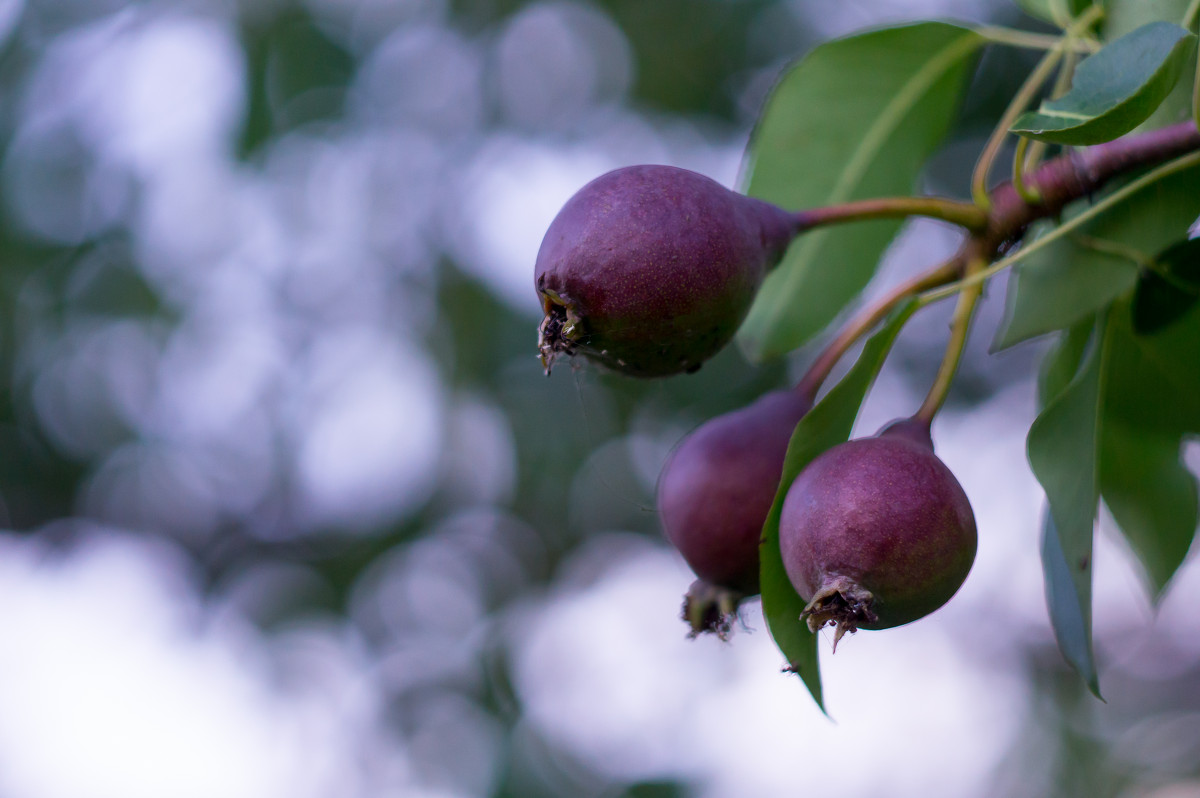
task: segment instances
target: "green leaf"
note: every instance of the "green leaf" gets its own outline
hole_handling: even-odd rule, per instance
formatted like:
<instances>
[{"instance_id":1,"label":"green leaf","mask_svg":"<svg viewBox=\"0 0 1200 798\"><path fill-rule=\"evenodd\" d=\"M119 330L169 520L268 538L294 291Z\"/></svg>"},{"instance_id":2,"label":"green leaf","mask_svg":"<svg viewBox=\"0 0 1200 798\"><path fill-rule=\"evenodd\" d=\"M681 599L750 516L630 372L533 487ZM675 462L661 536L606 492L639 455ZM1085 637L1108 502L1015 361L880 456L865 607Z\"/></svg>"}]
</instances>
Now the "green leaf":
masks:
<instances>
[{"instance_id":1,"label":"green leaf","mask_svg":"<svg viewBox=\"0 0 1200 798\"><path fill-rule=\"evenodd\" d=\"M1195 534L1198 513L1196 480L1181 460L1181 448L1185 437L1200 430L1200 347L1196 340L1200 333L1200 317L1194 312L1183 317L1175 327L1154 336L1137 335L1127 301L1116 304L1110 318L1110 342L1106 366L1100 461L1100 486L1103 499L1143 567L1150 594L1157 600L1186 556Z\"/></svg>"},{"instance_id":2,"label":"green leaf","mask_svg":"<svg viewBox=\"0 0 1200 798\"><path fill-rule=\"evenodd\" d=\"M1103 0L1105 15L1103 22L1104 34L1110 40L1130 32L1148 23L1159 20L1182 21L1191 0Z\"/></svg>"},{"instance_id":3,"label":"green leaf","mask_svg":"<svg viewBox=\"0 0 1200 798\"><path fill-rule=\"evenodd\" d=\"M1087 145L1109 141L1131 131L1148 118L1168 96L1191 59L1196 37L1175 23L1160 21L1147 24L1107 45L1079 65L1070 91L1060 98L1043 102L1039 110L1022 115L1012 126L1012 131L1031 138L1066 145Z\"/></svg>"},{"instance_id":4,"label":"green leaf","mask_svg":"<svg viewBox=\"0 0 1200 798\"><path fill-rule=\"evenodd\" d=\"M1094 695L1101 697L1091 638L1091 586L1089 581L1081 594L1076 585L1076 574L1064 552L1060 534L1055 525L1051 514L1048 509L1044 515L1041 555L1046 597L1053 629L1063 656L1081 676Z\"/></svg>"},{"instance_id":5,"label":"green leaf","mask_svg":"<svg viewBox=\"0 0 1200 798\"><path fill-rule=\"evenodd\" d=\"M1163 350L1158 337L1148 338L1135 335L1120 313L1114 319L1109 372L1106 379L1101 492L1112 514L1145 568L1153 594L1159 595L1184 558L1193 538L1197 521L1196 481L1179 458L1184 437L1200 430L1200 400L1194 392L1198 366L1189 359L1197 353L1181 351L1175 345ZM1193 313L1190 329L1184 330L1190 340L1198 332Z\"/></svg>"},{"instance_id":6,"label":"green leaf","mask_svg":"<svg viewBox=\"0 0 1200 798\"><path fill-rule=\"evenodd\" d=\"M1098 319L1092 345L1080 369L1063 391L1048 403L1030 427L1027 439L1027 455L1033 472L1045 490L1049 508L1043 543L1043 566L1052 621L1063 654L1099 697L1099 692L1091 640L1091 597L1093 526L1099 499L1098 460L1103 368L1107 346L1107 313Z\"/></svg>"},{"instance_id":7,"label":"green leaf","mask_svg":"<svg viewBox=\"0 0 1200 798\"><path fill-rule=\"evenodd\" d=\"M1065 27L1067 22L1079 14L1091 4L1091 0L1017 0L1017 4L1029 15L1049 23Z\"/></svg>"},{"instance_id":8,"label":"green leaf","mask_svg":"<svg viewBox=\"0 0 1200 798\"><path fill-rule=\"evenodd\" d=\"M910 300L894 310L886 325L870 338L852 369L798 424L790 441L779 485L772 508L764 525L760 547L760 581L763 611L770 633L789 664L789 668L798 674L819 706L824 709L817 654L817 638L799 618L806 603L796 592L787 575L781 557L779 542L779 522L783 503L791 484L809 462L828 449L848 439L860 407L898 333L916 308L916 303Z\"/></svg>"},{"instance_id":9,"label":"green leaf","mask_svg":"<svg viewBox=\"0 0 1200 798\"><path fill-rule=\"evenodd\" d=\"M1082 362L1095 325L1095 318L1090 318L1064 331L1052 349L1048 351L1043 359L1038 381L1039 404L1044 407L1065 390L1067 386L1075 376Z\"/></svg>"},{"instance_id":10,"label":"green leaf","mask_svg":"<svg viewBox=\"0 0 1200 798\"><path fill-rule=\"evenodd\" d=\"M1133 330L1140 334L1154 333L1177 321L1195 305L1200 297L1200 239L1179 242L1165 250L1154 258L1156 268L1142 271L1134 293L1132 307Z\"/></svg>"},{"instance_id":11,"label":"green leaf","mask_svg":"<svg viewBox=\"0 0 1200 798\"><path fill-rule=\"evenodd\" d=\"M1149 430L1179 435L1200 433L1200 309L1192 310L1176 324L1149 337L1133 334L1127 302L1117 304L1113 322L1114 354L1110 389L1106 398L1106 416Z\"/></svg>"},{"instance_id":12,"label":"green leaf","mask_svg":"<svg viewBox=\"0 0 1200 798\"><path fill-rule=\"evenodd\" d=\"M1197 61L1192 78L1191 104L1193 121L1200 127L1200 48L1196 48L1198 49ZM1193 22L1193 27L1200 26L1200 21ZM1186 80L1179 88L1186 88ZM1192 30L1193 34L1198 31Z\"/></svg>"},{"instance_id":13,"label":"green leaf","mask_svg":"<svg viewBox=\"0 0 1200 798\"><path fill-rule=\"evenodd\" d=\"M973 31L944 23L929 22L874 31L821 44L785 74L770 95L748 148L747 193L790 209L809 208L874 197L912 194L925 159L938 147L949 130L973 67L973 56L985 41ZM882 220L815 230L799 238L768 278L738 336L742 346L755 357L778 356L796 348L823 329L857 296L874 275L879 259L900 228L899 221Z\"/></svg>"},{"instance_id":14,"label":"green leaf","mask_svg":"<svg viewBox=\"0 0 1200 798\"><path fill-rule=\"evenodd\" d=\"M1181 23L1191 0L1104 0L1105 14L1102 31L1105 41L1111 41L1151 22L1163 20ZM1150 130L1187 119L1190 113L1192 93L1187 81L1180 81L1170 95L1147 121L1141 126L1141 130Z\"/></svg>"},{"instance_id":15,"label":"green leaf","mask_svg":"<svg viewBox=\"0 0 1200 798\"><path fill-rule=\"evenodd\" d=\"M991 349L997 351L1033 337L1070 326L1090 316L1133 287L1138 279L1137 265L1111 253L1088 249L1063 241L1048 248L1057 252L1068 251L1068 255L1060 259L1036 253L1016 266L1009 280L1006 313Z\"/></svg>"},{"instance_id":16,"label":"green leaf","mask_svg":"<svg viewBox=\"0 0 1200 798\"><path fill-rule=\"evenodd\" d=\"M992 347L994 351L1054 330L1068 327L1098 311L1137 284L1138 267L1132 260L1095 248L1095 241L1114 243L1150 255L1178 241L1200 210L1200 166L1177 172L1145 188L1082 227L1078 235L1065 236L1017 263L1009 282L1006 313ZM1071 212L1078 213L1082 206L1075 206ZM1053 229L1046 223L1042 230Z\"/></svg>"},{"instance_id":17,"label":"green leaf","mask_svg":"<svg viewBox=\"0 0 1200 798\"><path fill-rule=\"evenodd\" d=\"M1181 460L1181 436L1149 433L1143 429L1105 419L1102 430L1100 461L1100 487L1104 502L1144 569L1151 595L1157 601L1186 557L1194 537L1198 518L1197 480Z\"/></svg>"}]
</instances>

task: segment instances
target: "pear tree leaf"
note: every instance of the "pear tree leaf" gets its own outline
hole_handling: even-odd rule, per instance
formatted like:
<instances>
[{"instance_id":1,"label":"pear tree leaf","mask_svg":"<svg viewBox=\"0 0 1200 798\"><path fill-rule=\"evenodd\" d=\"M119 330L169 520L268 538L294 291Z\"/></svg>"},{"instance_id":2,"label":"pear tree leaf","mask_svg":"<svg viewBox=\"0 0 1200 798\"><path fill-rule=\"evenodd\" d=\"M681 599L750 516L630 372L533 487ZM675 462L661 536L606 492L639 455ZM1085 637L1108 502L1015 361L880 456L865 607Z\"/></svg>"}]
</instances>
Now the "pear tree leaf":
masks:
<instances>
[{"instance_id":1,"label":"pear tree leaf","mask_svg":"<svg viewBox=\"0 0 1200 798\"><path fill-rule=\"evenodd\" d=\"M1200 210L1200 166L1193 166L1147 186L1083 226L1077 235L1068 235L1018 261L1009 280L1005 315L991 348L1000 350L1025 340L1072 325L1092 315L1134 287L1139 278L1138 263L1092 244L1094 240L1115 243L1150 256L1177 242ZM1048 222L1038 228L1043 234L1053 228ZM1085 205L1075 205L1068 215L1080 212Z\"/></svg>"},{"instance_id":2,"label":"pear tree leaf","mask_svg":"<svg viewBox=\"0 0 1200 798\"><path fill-rule=\"evenodd\" d=\"M1183 462L1181 456L1181 437L1162 433L1150 434L1138 427L1106 419L1102 429L1100 465L1100 485L1104 502L1143 568L1151 597L1157 602L1162 596L1169 582L1185 559L1193 541L1198 521L1198 496L1196 479Z\"/></svg>"},{"instance_id":3,"label":"pear tree leaf","mask_svg":"<svg viewBox=\"0 0 1200 798\"><path fill-rule=\"evenodd\" d=\"M1095 695L1100 696L1091 639L1092 554L1094 522L1099 500L1098 459L1104 371L1108 333L1107 314L1101 314L1097 321L1092 343L1080 368L1065 388L1045 406L1030 428L1027 439L1027 454L1032 470L1045 491L1049 507L1044 528L1042 553L1048 603L1055 633L1064 656L1081 675Z\"/></svg>"},{"instance_id":4,"label":"pear tree leaf","mask_svg":"<svg viewBox=\"0 0 1200 798\"><path fill-rule=\"evenodd\" d=\"M1089 318L1064 331L1055 344L1044 356L1038 378L1038 394L1040 406L1046 406L1053 399L1063 392L1077 373L1085 354L1095 326L1095 318Z\"/></svg>"},{"instance_id":5,"label":"pear tree leaf","mask_svg":"<svg viewBox=\"0 0 1200 798\"><path fill-rule=\"evenodd\" d=\"M823 397L799 422L789 443L779 486L771 509L764 525L760 547L760 583L763 611L770 633L788 663L788 669L798 674L818 705L825 712L818 664L817 637L799 617L807 602L797 594L788 577L782 559L779 541L779 524L783 503L791 484L809 462L828 449L848 440L860 407L900 330L917 307L911 299L894 310L887 323L869 339L855 364L842 380Z\"/></svg>"},{"instance_id":6,"label":"pear tree leaf","mask_svg":"<svg viewBox=\"0 0 1200 798\"><path fill-rule=\"evenodd\" d=\"M1052 514L1048 508L1044 514L1041 555L1047 603L1057 642L1064 657L1084 680L1094 695L1101 697L1091 638L1091 580L1081 589L1078 584L1075 571L1068 560L1063 548L1062 538L1054 522Z\"/></svg>"},{"instance_id":7,"label":"pear tree leaf","mask_svg":"<svg viewBox=\"0 0 1200 798\"><path fill-rule=\"evenodd\" d=\"M1070 326L1091 316L1134 286L1138 278L1138 265L1109 252L1091 249L1074 244L1068 240L1059 240L1046 249L1068 253L1060 260L1039 252L1017 263L1009 280L1005 317L999 327L991 348L998 351L1028 339Z\"/></svg>"},{"instance_id":8,"label":"pear tree leaf","mask_svg":"<svg viewBox=\"0 0 1200 798\"><path fill-rule=\"evenodd\" d=\"M769 97L748 147L746 192L794 211L873 197L913 194L922 165L948 134L984 38L968 29L940 22L925 22L872 31L819 45L785 73ZM899 220L880 220L813 230L798 239L766 281L739 334L740 344L755 358L778 356L796 348L821 331L858 295L874 275L879 260L901 227Z\"/></svg>"},{"instance_id":9,"label":"pear tree leaf","mask_svg":"<svg viewBox=\"0 0 1200 798\"><path fill-rule=\"evenodd\" d=\"M1148 23L1165 20L1184 22L1191 0L1102 0L1105 12L1101 30L1104 41L1112 41ZM1186 120L1191 112L1192 91L1188 81L1182 79L1168 97L1144 124L1138 130L1150 130Z\"/></svg>"},{"instance_id":10,"label":"pear tree leaf","mask_svg":"<svg viewBox=\"0 0 1200 798\"><path fill-rule=\"evenodd\" d=\"M1133 330L1140 334L1151 334L1168 326L1181 318L1200 300L1200 238L1176 243L1156 256L1153 269L1144 269L1139 277L1133 296L1132 311Z\"/></svg>"},{"instance_id":11,"label":"pear tree leaf","mask_svg":"<svg viewBox=\"0 0 1200 798\"><path fill-rule=\"evenodd\" d=\"M1200 432L1200 343L1200 313L1193 310L1169 328L1153 335L1138 334L1129 301L1121 300L1110 315L1110 342L1104 379L1105 389L1100 456L1100 489L1104 502L1143 568L1150 594L1156 601L1186 557L1194 537L1198 518L1197 480L1182 461L1181 450L1185 437Z\"/></svg>"},{"instance_id":12,"label":"pear tree leaf","mask_svg":"<svg viewBox=\"0 0 1200 798\"><path fill-rule=\"evenodd\" d=\"M1071 90L1060 98L1044 101L1038 111L1023 114L1011 127L1012 131L1031 138L1066 145L1087 145L1109 141L1131 131L1148 118L1170 94L1194 54L1195 36L1175 23L1160 21L1147 24L1109 43L1098 52L1081 62L1075 74Z\"/></svg>"}]
</instances>

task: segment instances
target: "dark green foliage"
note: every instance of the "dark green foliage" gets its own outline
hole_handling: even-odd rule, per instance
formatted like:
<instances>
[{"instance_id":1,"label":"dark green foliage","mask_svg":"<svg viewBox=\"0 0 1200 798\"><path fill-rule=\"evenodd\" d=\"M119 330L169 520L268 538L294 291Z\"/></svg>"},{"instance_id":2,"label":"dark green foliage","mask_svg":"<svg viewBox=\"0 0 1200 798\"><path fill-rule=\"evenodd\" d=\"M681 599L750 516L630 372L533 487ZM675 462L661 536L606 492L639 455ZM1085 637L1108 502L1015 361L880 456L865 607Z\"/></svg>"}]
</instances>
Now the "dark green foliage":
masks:
<instances>
[{"instance_id":1,"label":"dark green foliage","mask_svg":"<svg viewBox=\"0 0 1200 798\"><path fill-rule=\"evenodd\" d=\"M1132 321L1134 331L1140 334L1152 334L1176 322L1192 308L1200 297L1200 239L1176 243L1155 257L1153 266L1142 270L1135 288L1132 305Z\"/></svg>"}]
</instances>

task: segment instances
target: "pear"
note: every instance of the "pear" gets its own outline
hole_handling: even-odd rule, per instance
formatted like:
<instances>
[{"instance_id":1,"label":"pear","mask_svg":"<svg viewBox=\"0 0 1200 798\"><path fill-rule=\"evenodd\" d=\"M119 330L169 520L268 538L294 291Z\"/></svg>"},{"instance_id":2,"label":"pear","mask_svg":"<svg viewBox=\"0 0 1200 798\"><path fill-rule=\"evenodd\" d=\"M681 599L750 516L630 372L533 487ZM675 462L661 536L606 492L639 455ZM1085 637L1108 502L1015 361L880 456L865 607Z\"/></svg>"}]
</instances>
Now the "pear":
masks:
<instances>
[{"instance_id":1,"label":"pear","mask_svg":"<svg viewBox=\"0 0 1200 798\"><path fill-rule=\"evenodd\" d=\"M861 629L882 629L909 623L938 609L961 587L972 565L977 547L976 525L968 498L955 477L934 452L927 422L908 418L889 425L874 437L854 440L832 448L812 461L790 486L782 510L779 533L782 558L791 583L808 604L803 614L813 632L827 624L836 626L834 646L844 633Z\"/></svg>"},{"instance_id":2,"label":"pear","mask_svg":"<svg viewBox=\"0 0 1200 798\"><path fill-rule=\"evenodd\" d=\"M637 377L655 377L694 371L730 341L743 320L768 270L777 264L798 229L796 216L768 203L736 193L695 172L667 166L641 165L614 170L588 183L565 204L548 229L537 256L534 280L544 315L539 330L538 350L547 374L560 355L582 355L614 371Z\"/></svg>"}]
</instances>

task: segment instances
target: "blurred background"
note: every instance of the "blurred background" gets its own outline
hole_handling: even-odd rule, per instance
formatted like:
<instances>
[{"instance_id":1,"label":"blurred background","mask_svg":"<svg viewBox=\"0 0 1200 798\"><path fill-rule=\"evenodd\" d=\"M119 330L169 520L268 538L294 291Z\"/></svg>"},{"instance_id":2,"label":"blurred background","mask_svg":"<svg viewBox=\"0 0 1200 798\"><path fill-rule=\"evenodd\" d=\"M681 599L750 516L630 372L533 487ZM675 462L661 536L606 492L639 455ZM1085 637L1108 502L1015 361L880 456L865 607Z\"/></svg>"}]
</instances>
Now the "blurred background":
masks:
<instances>
[{"instance_id":1,"label":"blurred background","mask_svg":"<svg viewBox=\"0 0 1200 798\"><path fill-rule=\"evenodd\" d=\"M1035 412L1033 377L1042 343L985 356L1004 290L994 285L935 440L972 499L980 527L979 559L960 596L932 617L904 629L855 635L822 662L830 722L783 665L753 605L730 643L687 639L677 610L690 573L660 537L652 501L658 468L688 429L795 377L812 355L754 368L732 347L693 376L639 383L564 364L546 380L535 357L534 254L554 212L584 182L617 165L658 161L700 170L732 187L755 113L781 67L822 39L898 19L932 17L1034 26L1002 0L775 0L0 0L0 526L0 704L0 798L484 798L748 796L1200 796L1200 569L1186 565L1156 613L1123 547L1103 526L1097 556L1096 639L1106 703L1092 700L1058 655L1045 613L1036 541L1041 495L1024 462L1024 433ZM963 195L976 150L1036 55L991 50L966 100L956 138L927 171L928 190ZM908 325L859 421L864 433L916 408L940 360L949 308L935 307ZM887 256L884 286L952 251L956 234L933 222L911 226Z\"/></svg>"}]
</instances>

